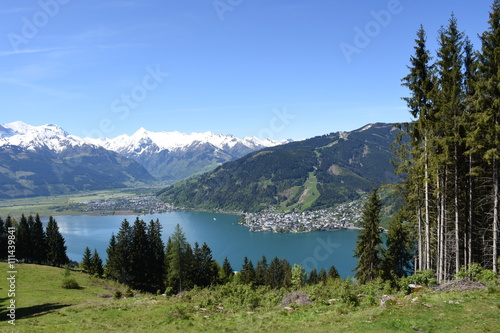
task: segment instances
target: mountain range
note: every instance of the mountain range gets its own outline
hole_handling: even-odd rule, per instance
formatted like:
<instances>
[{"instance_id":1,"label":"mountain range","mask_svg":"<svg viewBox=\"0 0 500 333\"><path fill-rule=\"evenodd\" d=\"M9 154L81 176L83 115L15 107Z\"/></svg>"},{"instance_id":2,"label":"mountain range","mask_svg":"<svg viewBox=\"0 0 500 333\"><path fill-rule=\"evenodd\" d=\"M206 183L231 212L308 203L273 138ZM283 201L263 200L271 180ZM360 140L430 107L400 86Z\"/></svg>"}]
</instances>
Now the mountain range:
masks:
<instances>
[{"instance_id":1,"label":"mountain range","mask_svg":"<svg viewBox=\"0 0 500 333\"><path fill-rule=\"evenodd\" d=\"M233 160L259 149L280 144L274 141L257 139L252 137L239 139L231 135L217 135L209 132L201 133L184 134L177 132L150 132L142 128L131 136L122 135L112 139L100 139L82 138L69 134L59 126L51 124L35 127L19 121L0 125L0 198L7 198L68 193L74 191L107 189L125 187L133 184L172 183L190 176L210 170L227 161Z\"/></svg>"},{"instance_id":2,"label":"mountain range","mask_svg":"<svg viewBox=\"0 0 500 333\"><path fill-rule=\"evenodd\" d=\"M222 164L239 158L251 152L264 148L275 146L282 143L270 140L264 140L254 137L247 137L240 139L232 135L225 135L215 134L211 132L186 134L178 132L152 132L142 128L131 136L122 135L112 139L99 140L86 139L86 140L139 162L155 178L165 183L173 183L193 175L209 171Z\"/></svg>"},{"instance_id":3,"label":"mountain range","mask_svg":"<svg viewBox=\"0 0 500 333\"><path fill-rule=\"evenodd\" d=\"M237 160L226 163L209 172L168 187L159 193L160 198L176 205L196 209L219 209L227 211L239 211L256 212L272 208L272 210L303 210L329 208L336 204L358 199L373 187L396 182L398 178L391 163L393 155L389 145L394 141L397 128L389 124L377 123L349 132L338 132L268 148L251 153Z\"/></svg>"}]
</instances>

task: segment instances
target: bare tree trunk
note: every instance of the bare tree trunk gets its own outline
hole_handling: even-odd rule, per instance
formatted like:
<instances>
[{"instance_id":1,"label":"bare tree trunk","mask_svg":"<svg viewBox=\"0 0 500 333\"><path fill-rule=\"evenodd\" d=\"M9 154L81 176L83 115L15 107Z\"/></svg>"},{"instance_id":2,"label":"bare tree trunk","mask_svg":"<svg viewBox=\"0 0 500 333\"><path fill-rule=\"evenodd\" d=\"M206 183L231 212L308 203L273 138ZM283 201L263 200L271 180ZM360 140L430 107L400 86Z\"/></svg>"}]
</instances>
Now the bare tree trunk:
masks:
<instances>
[{"instance_id":1,"label":"bare tree trunk","mask_svg":"<svg viewBox=\"0 0 500 333\"><path fill-rule=\"evenodd\" d=\"M436 184L437 188L437 208L438 208L436 217L437 221L437 262L436 269L437 283L441 283L443 276L443 271L442 267L443 263L443 258L442 235L442 218L441 203L440 182L440 178L438 173Z\"/></svg>"},{"instance_id":2,"label":"bare tree trunk","mask_svg":"<svg viewBox=\"0 0 500 333\"><path fill-rule=\"evenodd\" d=\"M467 251L467 261L463 261L469 265L472 264L472 231L474 223L474 202L473 187L474 185L472 171L473 164L472 157L472 152L469 156L469 191L468 220L467 241L466 245Z\"/></svg>"},{"instance_id":3,"label":"bare tree trunk","mask_svg":"<svg viewBox=\"0 0 500 333\"><path fill-rule=\"evenodd\" d=\"M460 265L460 239L459 216L459 200L458 167L458 150L457 143L455 143L454 148L454 211L455 217L454 221L455 227L455 274L459 273Z\"/></svg>"},{"instance_id":4,"label":"bare tree trunk","mask_svg":"<svg viewBox=\"0 0 500 333\"><path fill-rule=\"evenodd\" d=\"M448 223L447 212L446 198L447 188L447 169L445 166L444 176L443 174L441 209L442 220L441 224L442 228L442 238L441 243L443 255L443 280L448 280L449 269L448 256L448 230L447 221Z\"/></svg>"},{"instance_id":5,"label":"bare tree trunk","mask_svg":"<svg viewBox=\"0 0 500 333\"><path fill-rule=\"evenodd\" d=\"M429 204L429 181L428 160L427 143L427 139L425 138L425 177L424 181L425 191L425 245L425 269L428 270L431 268L430 265L430 227Z\"/></svg>"},{"instance_id":6,"label":"bare tree trunk","mask_svg":"<svg viewBox=\"0 0 500 333\"><path fill-rule=\"evenodd\" d=\"M493 271L498 274L498 247L497 249L498 243L498 229L499 197L499 191L498 168L498 163L496 158L494 158L493 163L493 196L494 194L493 203Z\"/></svg>"},{"instance_id":7,"label":"bare tree trunk","mask_svg":"<svg viewBox=\"0 0 500 333\"><path fill-rule=\"evenodd\" d=\"M420 200L418 199L417 205L417 209L418 229L418 265L415 265L415 269L418 270L422 270L423 266L423 257L422 236L422 218L421 213Z\"/></svg>"}]
</instances>

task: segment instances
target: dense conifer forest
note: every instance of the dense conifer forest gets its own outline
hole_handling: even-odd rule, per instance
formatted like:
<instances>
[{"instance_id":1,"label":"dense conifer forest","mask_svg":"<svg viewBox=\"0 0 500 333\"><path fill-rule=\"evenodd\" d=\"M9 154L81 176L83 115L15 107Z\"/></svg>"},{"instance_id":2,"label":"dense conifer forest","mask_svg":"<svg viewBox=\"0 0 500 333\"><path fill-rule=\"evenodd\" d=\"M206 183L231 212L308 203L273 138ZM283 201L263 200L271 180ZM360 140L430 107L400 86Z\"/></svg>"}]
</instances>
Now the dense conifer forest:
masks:
<instances>
[{"instance_id":1,"label":"dense conifer forest","mask_svg":"<svg viewBox=\"0 0 500 333\"><path fill-rule=\"evenodd\" d=\"M409 222L413 227L416 246L415 270L435 270L439 282L447 280L460 271L461 266L476 263L498 272L498 262L500 122L500 1L495 0L490 14L489 27L480 37L481 43L480 49L476 51L468 38L460 30L458 20L453 16L438 34L439 47L434 56L427 48L427 35L423 27L418 31L415 43L415 53L411 58L408 75L401 82L409 90L409 96L404 98L415 121L402 125L403 132L394 146L398 172L406 177L400 188L406 199L405 211Z\"/></svg>"}]
</instances>

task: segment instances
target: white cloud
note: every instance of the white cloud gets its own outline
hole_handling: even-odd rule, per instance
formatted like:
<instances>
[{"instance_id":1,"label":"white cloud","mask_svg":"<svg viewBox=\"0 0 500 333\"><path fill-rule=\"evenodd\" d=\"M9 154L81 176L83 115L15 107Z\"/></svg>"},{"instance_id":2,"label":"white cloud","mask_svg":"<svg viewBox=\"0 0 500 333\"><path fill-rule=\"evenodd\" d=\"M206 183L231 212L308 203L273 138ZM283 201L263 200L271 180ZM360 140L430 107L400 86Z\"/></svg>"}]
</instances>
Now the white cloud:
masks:
<instances>
[{"instance_id":1,"label":"white cloud","mask_svg":"<svg viewBox=\"0 0 500 333\"><path fill-rule=\"evenodd\" d=\"M53 48L48 48L28 49L22 50L0 51L0 57L3 56L7 56L25 54L29 54L42 53L56 51L71 49L74 47L51 47Z\"/></svg>"}]
</instances>

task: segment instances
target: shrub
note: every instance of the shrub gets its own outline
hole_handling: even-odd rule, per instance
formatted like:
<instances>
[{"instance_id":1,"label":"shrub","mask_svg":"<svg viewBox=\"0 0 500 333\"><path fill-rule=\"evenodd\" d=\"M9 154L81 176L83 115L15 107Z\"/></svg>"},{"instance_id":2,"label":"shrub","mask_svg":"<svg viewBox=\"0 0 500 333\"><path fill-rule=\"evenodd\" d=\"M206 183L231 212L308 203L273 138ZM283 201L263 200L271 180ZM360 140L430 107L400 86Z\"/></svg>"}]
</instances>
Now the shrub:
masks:
<instances>
[{"instance_id":1,"label":"shrub","mask_svg":"<svg viewBox=\"0 0 500 333\"><path fill-rule=\"evenodd\" d=\"M62 287L66 289L80 289L80 287L78 283L73 276L72 278L71 275L70 270L68 266L63 267L65 268L63 278Z\"/></svg>"},{"instance_id":2,"label":"shrub","mask_svg":"<svg viewBox=\"0 0 500 333\"><path fill-rule=\"evenodd\" d=\"M359 299L356 292L355 291L353 285L352 285L347 281L345 281L342 289L341 290L339 298L342 303L349 307L357 307L359 304Z\"/></svg>"},{"instance_id":3,"label":"shrub","mask_svg":"<svg viewBox=\"0 0 500 333\"><path fill-rule=\"evenodd\" d=\"M454 279L467 279L471 280L490 284L495 282L497 278L497 274L491 270L483 269L480 264L474 263L473 264L467 265L462 266L459 272L455 275Z\"/></svg>"},{"instance_id":4,"label":"shrub","mask_svg":"<svg viewBox=\"0 0 500 333\"><path fill-rule=\"evenodd\" d=\"M114 294L114 298L116 299L120 299L122 296L122 292L118 290L116 290Z\"/></svg>"},{"instance_id":5,"label":"shrub","mask_svg":"<svg viewBox=\"0 0 500 333\"><path fill-rule=\"evenodd\" d=\"M133 297L134 295L134 293L130 287L131 286L127 286L125 293L125 297Z\"/></svg>"},{"instance_id":6,"label":"shrub","mask_svg":"<svg viewBox=\"0 0 500 333\"><path fill-rule=\"evenodd\" d=\"M482 271L479 277L479 281L484 283L487 284L496 284L497 282L498 274L497 274L492 270L488 270L486 269Z\"/></svg>"},{"instance_id":7,"label":"shrub","mask_svg":"<svg viewBox=\"0 0 500 333\"><path fill-rule=\"evenodd\" d=\"M63 279L62 287L66 289L80 289L80 285L78 283L75 279L75 278L69 276L65 276Z\"/></svg>"},{"instance_id":8,"label":"shrub","mask_svg":"<svg viewBox=\"0 0 500 333\"><path fill-rule=\"evenodd\" d=\"M414 284L429 287L433 286L437 284L437 280L435 276L435 272L432 270L425 270L417 272L413 275L406 277L401 278L399 281L399 289L408 293L410 292L409 284Z\"/></svg>"}]
</instances>

